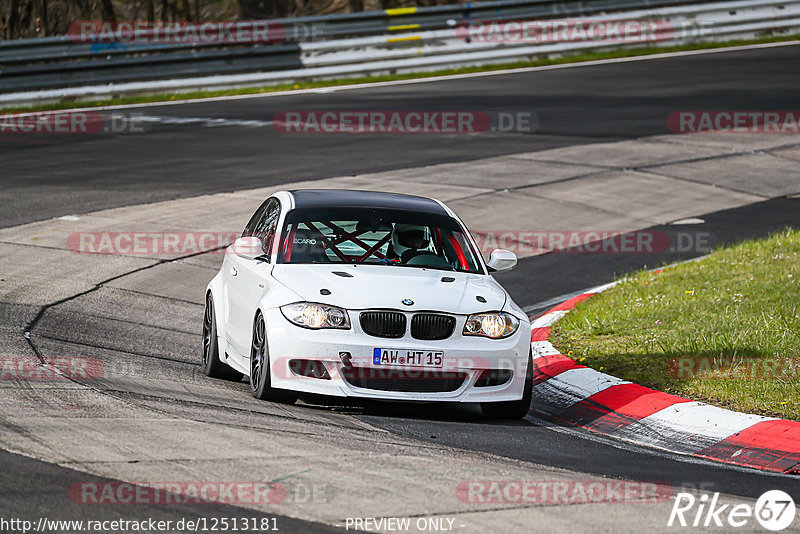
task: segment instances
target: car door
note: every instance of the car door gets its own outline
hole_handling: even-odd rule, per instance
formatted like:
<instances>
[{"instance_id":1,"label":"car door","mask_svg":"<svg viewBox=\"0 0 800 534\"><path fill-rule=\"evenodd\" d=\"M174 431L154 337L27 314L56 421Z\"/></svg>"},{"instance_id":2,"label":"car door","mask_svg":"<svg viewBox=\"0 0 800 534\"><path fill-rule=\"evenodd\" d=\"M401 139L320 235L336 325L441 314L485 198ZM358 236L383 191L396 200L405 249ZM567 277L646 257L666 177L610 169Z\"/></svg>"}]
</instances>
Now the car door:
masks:
<instances>
[{"instance_id":1,"label":"car door","mask_svg":"<svg viewBox=\"0 0 800 534\"><path fill-rule=\"evenodd\" d=\"M224 284L225 321L226 343L226 353L243 365L243 356L238 353L241 349L241 339L249 332L249 328L244 318L240 316L242 310L238 305L238 295L241 291L239 273L242 267L231 245L226 251L222 271ZM242 233L241 237L247 237L252 236L256 226L265 216L266 210L269 203L269 198L256 210Z\"/></svg>"},{"instance_id":2,"label":"car door","mask_svg":"<svg viewBox=\"0 0 800 534\"><path fill-rule=\"evenodd\" d=\"M257 259L241 257L235 254L229 254L227 259L229 264L226 271L229 280L228 291L230 308L228 331L228 342L244 366L249 365L250 347L252 339L252 326L259 301L268 290L270 263L269 255L274 241L280 214L280 201L270 197L253 217L243 233L244 237L251 236L259 238L262 243L262 252L265 254Z\"/></svg>"}]
</instances>

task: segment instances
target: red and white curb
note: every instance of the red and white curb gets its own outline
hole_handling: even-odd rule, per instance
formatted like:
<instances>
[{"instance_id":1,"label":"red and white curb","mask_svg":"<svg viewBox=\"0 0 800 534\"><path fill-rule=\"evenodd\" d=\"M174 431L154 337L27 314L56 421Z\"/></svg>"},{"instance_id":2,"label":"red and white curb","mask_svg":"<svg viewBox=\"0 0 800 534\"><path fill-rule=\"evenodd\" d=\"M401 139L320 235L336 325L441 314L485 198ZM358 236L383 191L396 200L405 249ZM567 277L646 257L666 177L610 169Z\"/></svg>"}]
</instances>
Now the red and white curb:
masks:
<instances>
[{"instance_id":1,"label":"red and white curb","mask_svg":"<svg viewBox=\"0 0 800 534\"><path fill-rule=\"evenodd\" d=\"M554 307L532 322L532 341L534 374L532 409L552 420L580 427L621 440L683 454L754 468L791 474L800 474L800 422L779 419L735 412L647 388L580 365L562 354L548 341L552 325L577 305L593 295L612 287L613 283L591 289Z\"/></svg>"}]
</instances>

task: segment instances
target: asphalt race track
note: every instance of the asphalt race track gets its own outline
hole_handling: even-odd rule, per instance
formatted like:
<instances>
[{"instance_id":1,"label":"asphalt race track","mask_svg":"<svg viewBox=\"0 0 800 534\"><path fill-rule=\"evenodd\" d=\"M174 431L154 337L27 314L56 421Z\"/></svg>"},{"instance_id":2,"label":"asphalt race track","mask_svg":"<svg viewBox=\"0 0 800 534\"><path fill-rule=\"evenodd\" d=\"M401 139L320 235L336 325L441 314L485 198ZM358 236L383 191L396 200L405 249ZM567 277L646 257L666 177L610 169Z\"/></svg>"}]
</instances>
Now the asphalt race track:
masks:
<instances>
[{"instance_id":1,"label":"asphalt race track","mask_svg":"<svg viewBox=\"0 0 800 534\"><path fill-rule=\"evenodd\" d=\"M156 123L148 133L107 136L0 136L0 153L5 171L2 176L4 209L0 216L0 225L7 226L59 215L207 193L238 190L307 180L456 161L556 147L669 133L666 120L671 112L681 110L795 109L797 102L797 46L657 60L615 63L587 68L576 68L322 93L139 108L128 111L158 117L270 121L277 112L292 110L462 110L533 112L539 117L539 128L532 134L430 135L404 135L399 142L394 135L290 135L277 132L273 127L214 127L210 121L182 125Z\"/></svg>"},{"instance_id":2,"label":"asphalt race track","mask_svg":"<svg viewBox=\"0 0 800 534\"><path fill-rule=\"evenodd\" d=\"M26 449L25 455L0 451L0 516L78 518L222 516L271 516L285 532L337 532L345 518L369 508L370 488L386 486L385 500L402 498L388 490L396 483L402 496L425 476L446 478L446 462L478 479L492 478L495 466L526 477L609 478L658 482L751 500L771 489L783 489L800 503L800 479L721 465L614 442L533 417L517 423L483 421L473 407L426 407L364 403L345 405L318 398L292 408L254 401L246 383L215 382L198 376L202 285L189 275L179 298L156 296L160 285L176 285L175 272L159 271L123 258L102 284L61 291L41 289L49 298L26 298L37 286L14 287L15 276L0 279L3 355L34 349L40 357L61 353L131 363L138 372L57 390L24 385L0 406L0 444ZM794 45L603 65L348 90L134 108L122 112L151 116L146 132L111 135L0 135L2 227L12 233L17 225L133 205L344 176L376 173L582 145L668 134L667 116L675 110L796 110L800 91L800 45ZM257 476L315 481L315 460L302 448L352 452L319 464L338 473L340 485L328 485L330 499L298 510L289 505L269 513L230 505L140 506L78 506L67 494L75 482L141 479L154 472L186 479L223 479L285 466L283 473ZM270 122L277 112L289 110L435 110L534 111L540 123L534 132L434 135L295 135L279 133ZM531 315L544 311L552 300L606 282L623 273L699 256L701 252L690 250L648 254L551 253L523 258L514 272L497 277ZM787 226L800 226L800 180L794 190L699 212L690 229L713 235L716 245L761 236ZM607 504L553 508L535 519L542 531L578 532L594 527L599 531L666 531L667 504L658 509ZM501 511L452 510L467 521L511 532L531 523L524 506L501 516ZM175 442L154 441L152 456L139 458L135 443L115 443L113 437L138 412L134 434L164 436L174 430ZM392 479L404 456L421 453L440 459L401 479ZM221 261L217 255L181 259L209 280ZM230 443L210 434L199 440L198 430L222 422L231 428ZM140 285L115 284L116 279L137 271L154 273ZM43 435L34 435L12 415L42 420ZM417 509L409 496L408 509L398 505L399 514L418 516L444 511ZM66 432L74 418L96 420L74 435ZM150 315L171 320L171 328L155 331ZM641 224L651 231L671 231L673 224ZM76 408L74 414L60 416L64 403ZM196 455L207 439L208 458ZM32 267L47 272L49 259ZM54 289L61 283L57 272L51 275ZM214 460L222 447L227 456ZM69 435L62 444L51 439ZM30 345L22 336L31 331Z\"/></svg>"}]
</instances>

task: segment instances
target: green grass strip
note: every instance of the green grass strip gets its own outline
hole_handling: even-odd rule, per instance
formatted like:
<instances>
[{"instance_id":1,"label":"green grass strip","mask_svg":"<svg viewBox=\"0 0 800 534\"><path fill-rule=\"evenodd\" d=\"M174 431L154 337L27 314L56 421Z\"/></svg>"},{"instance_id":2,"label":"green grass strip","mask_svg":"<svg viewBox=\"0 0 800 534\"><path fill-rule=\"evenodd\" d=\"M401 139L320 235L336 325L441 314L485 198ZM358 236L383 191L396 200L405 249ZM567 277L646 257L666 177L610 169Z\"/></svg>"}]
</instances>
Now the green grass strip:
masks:
<instances>
[{"instance_id":1,"label":"green grass strip","mask_svg":"<svg viewBox=\"0 0 800 534\"><path fill-rule=\"evenodd\" d=\"M623 280L615 287L582 303L555 325L551 340L560 351L582 364L642 385L736 410L800 420L800 231L788 229L764 239L748 241L719 250L698 261L679 265L660 273L640 272Z\"/></svg>"}]
</instances>

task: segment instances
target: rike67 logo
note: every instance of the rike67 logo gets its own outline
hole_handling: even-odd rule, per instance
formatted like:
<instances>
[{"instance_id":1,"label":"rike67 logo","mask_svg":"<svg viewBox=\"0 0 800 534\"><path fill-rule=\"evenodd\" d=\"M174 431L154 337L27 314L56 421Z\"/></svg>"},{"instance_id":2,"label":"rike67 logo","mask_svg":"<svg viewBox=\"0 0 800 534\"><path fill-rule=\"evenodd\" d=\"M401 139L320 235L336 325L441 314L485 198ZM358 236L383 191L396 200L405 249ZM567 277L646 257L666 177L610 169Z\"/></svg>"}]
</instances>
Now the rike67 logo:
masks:
<instances>
[{"instance_id":1,"label":"rike67 logo","mask_svg":"<svg viewBox=\"0 0 800 534\"><path fill-rule=\"evenodd\" d=\"M770 490L761 495L754 506L747 504L721 504L719 492L712 495L702 494L698 497L690 493L677 493L667 524L668 527L702 527L739 528L753 525L753 519L766 530L777 532L787 529L794 523L796 512L795 502L786 492L779 490Z\"/></svg>"}]
</instances>

